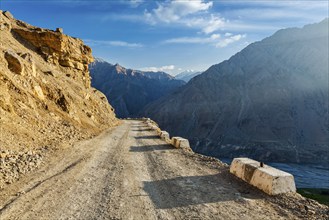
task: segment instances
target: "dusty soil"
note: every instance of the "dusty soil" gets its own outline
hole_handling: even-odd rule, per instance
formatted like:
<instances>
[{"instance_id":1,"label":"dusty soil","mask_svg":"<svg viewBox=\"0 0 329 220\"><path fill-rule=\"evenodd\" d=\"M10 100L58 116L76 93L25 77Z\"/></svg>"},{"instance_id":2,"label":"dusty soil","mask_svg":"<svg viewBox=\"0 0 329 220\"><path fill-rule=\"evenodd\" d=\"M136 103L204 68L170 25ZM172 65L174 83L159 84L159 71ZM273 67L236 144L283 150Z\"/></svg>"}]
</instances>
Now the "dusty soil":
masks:
<instances>
[{"instance_id":1,"label":"dusty soil","mask_svg":"<svg viewBox=\"0 0 329 220\"><path fill-rule=\"evenodd\" d=\"M174 148L158 138L155 131L149 129L144 122L135 120L123 121L120 126L107 130L95 138L77 143L72 147L56 152L40 169L23 177L17 182L7 186L0 191L0 219L170 219L329 219L329 208L314 201L307 199L295 193L282 196L270 197L237 179L228 172L228 166L217 160Z\"/></svg>"}]
</instances>

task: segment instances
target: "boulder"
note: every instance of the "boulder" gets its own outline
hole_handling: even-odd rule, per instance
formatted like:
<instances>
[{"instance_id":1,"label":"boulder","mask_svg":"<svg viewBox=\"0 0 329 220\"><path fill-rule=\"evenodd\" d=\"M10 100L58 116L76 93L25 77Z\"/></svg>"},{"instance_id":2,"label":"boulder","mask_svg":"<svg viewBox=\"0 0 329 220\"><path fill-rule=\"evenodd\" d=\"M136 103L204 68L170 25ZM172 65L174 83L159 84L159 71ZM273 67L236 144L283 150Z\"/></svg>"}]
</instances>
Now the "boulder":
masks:
<instances>
[{"instance_id":1,"label":"boulder","mask_svg":"<svg viewBox=\"0 0 329 220\"><path fill-rule=\"evenodd\" d=\"M63 33L63 28L56 28L56 32Z\"/></svg>"},{"instance_id":2,"label":"boulder","mask_svg":"<svg viewBox=\"0 0 329 220\"><path fill-rule=\"evenodd\" d=\"M12 19L14 18L12 14L8 11L6 11L3 13L7 18Z\"/></svg>"},{"instance_id":3,"label":"boulder","mask_svg":"<svg viewBox=\"0 0 329 220\"><path fill-rule=\"evenodd\" d=\"M21 75L24 75L24 66L22 62L20 57L15 53L11 51L6 51L5 54L5 58L8 64L8 68L14 73Z\"/></svg>"},{"instance_id":4,"label":"boulder","mask_svg":"<svg viewBox=\"0 0 329 220\"><path fill-rule=\"evenodd\" d=\"M45 98L44 94L41 87L39 85L35 85L37 86L34 86L34 90L37 96L40 100L44 100Z\"/></svg>"},{"instance_id":5,"label":"boulder","mask_svg":"<svg viewBox=\"0 0 329 220\"><path fill-rule=\"evenodd\" d=\"M27 67L26 70L29 74L35 77L37 76L36 68L35 63L33 59L31 54L29 53L23 53L25 54L20 54L21 57L25 62L26 60L25 65Z\"/></svg>"},{"instance_id":6,"label":"boulder","mask_svg":"<svg viewBox=\"0 0 329 220\"><path fill-rule=\"evenodd\" d=\"M69 59L64 59L66 60L59 60L59 64L64 67L70 67L74 68L74 66L73 62Z\"/></svg>"},{"instance_id":7,"label":"boulder","mask_svg":"<svg viewBox=\"0 0 329 220\"><path fill-rule=\"evenodd\" d=\"M83 64L82 63L76 62L75 64L74 62L74 67L79 70L85 70L85 68Z\"/></svg>"}]
</instances>

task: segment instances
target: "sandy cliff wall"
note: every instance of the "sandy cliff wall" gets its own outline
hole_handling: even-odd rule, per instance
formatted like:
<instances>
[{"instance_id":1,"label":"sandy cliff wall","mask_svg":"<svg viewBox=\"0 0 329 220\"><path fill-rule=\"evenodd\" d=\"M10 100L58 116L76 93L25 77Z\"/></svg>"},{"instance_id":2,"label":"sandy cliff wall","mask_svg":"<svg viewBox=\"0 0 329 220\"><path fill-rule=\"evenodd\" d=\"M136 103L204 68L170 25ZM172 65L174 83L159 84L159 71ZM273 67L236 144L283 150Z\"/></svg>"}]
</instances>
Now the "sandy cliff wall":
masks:
<instances>
[{"instance_id":1,"label":"sandy cliff wall","mask_svg":"<svg viewBox=\"0 0 329 220\"><path fill-rule=\"evenodd\" d=\"M63 34L61 29L54 31L35 27L15 19L10 13L0 11L0 161L0 181L9 182L13 181L11 173L15 173L14 179L19 177L19 173L32 169L41 161L33 159L42 157L43 152L71 144L78 139L90 137L111 126L115 126L118 122L112 108L108 103L106 97L99 91L90 87L90 80L88 64L93 61L91 49L80 40ZM26 165L24 161L27 154L31 161Z\"/></svg>"}]
</instances>

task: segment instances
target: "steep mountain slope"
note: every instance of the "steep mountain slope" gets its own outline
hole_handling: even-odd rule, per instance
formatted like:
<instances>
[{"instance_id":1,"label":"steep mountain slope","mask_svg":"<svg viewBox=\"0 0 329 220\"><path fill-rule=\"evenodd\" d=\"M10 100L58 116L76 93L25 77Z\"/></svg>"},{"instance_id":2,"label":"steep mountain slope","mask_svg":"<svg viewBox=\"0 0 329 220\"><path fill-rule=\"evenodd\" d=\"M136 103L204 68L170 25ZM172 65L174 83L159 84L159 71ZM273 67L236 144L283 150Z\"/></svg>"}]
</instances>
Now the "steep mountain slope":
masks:
<instances>
[{"instance_id":1,"label":"steep mountain slope","mask_svg":"<svg viewBox=\"0 0 329 220\"><path fill-rule=\"evenodd\" d=\"M118 64L114 65L108 63L100 59L96 59L90 66L90 70L92 78L92 85L104 93L110 101L111 105L114 107L116 114L120 117L132 117L137 116L140 110L149 103L158 99L184 84L184 81L176 80L168 74L163 72L147 72L129 69L124 68Z\"/></svg>"},{"instance_id":2,"label":"steep mountain slope","mask_svg":"<svg viewBox=\"0 0 329 220\"><path fill-rule=\"evenodd\" d=\"M175 79L182 80L186 82L188 82L194 77L201 74L202 72L195 71L191 70L187 70L183 72L182 72L175 76Z\"/></svg>"},{"instance_id":3,"label":"steep mountain slope","mask_svg":"<svg viewBox=\"0 0 329 220\"><path fill-rule=\"evenodd\" d=\"M8 12L0 12L0 138L0 189L5 182L9 183L18 178L20 174L28 171L39 165L44 152L72 144L75 140L87 138L96 134L108 127L116 125L118 122L112 109L104 95L90 86L90 81L88 65L93 59L90 48L84 45L82 41L63 34L61 29L54 31L35 27L16 19Z\"/></svg>"},{"instance_id":4,"label":"steep mountain slope","mask_svg":"<svg viewBox=\"0 0 329 220\"><path fill-rule=\"evenodd\" d=\"M251 44L228 60L211 67L201 75L193 79L179 91L148 106L144 111L145 115L155 120L172 134L189 138L195 151L210 155L221 157L231 157L239 155L247 156L262 160L305 163L327 163L329 146L328 101L328 18L320 23L308 25L303 28L292 28L279 31L272 36L261 41Z\"/></svg>"}]
</instances>

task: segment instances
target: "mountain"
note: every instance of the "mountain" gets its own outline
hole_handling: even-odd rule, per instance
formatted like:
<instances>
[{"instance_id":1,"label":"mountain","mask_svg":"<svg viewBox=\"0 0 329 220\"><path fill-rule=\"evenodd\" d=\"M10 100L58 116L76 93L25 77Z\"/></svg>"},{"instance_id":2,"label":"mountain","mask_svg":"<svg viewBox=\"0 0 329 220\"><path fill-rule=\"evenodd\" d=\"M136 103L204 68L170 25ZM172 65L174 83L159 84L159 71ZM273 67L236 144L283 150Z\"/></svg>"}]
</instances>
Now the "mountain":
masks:
<instances>
[{"instance_id":1,"label":"mountain","mask_svg":"<svg viewBox=\"0 0 329 220\"><path fill-rule=\"evenodd\" d=\"M136 117L142 108L148 104L173 91L186 83L183 81L174 79L172 76L164 72L151 72L127 69L117 64L113 65L101 59L96 59L90 66L90 70L92 78L92 85L104 93L110 101L111 104L114 108L117 115L122 118L129 117Z\"/></svg>"},{"instance_id":2,"label":"mountain","mask_svg":"<svg viewBox=\"0 0 329 220\"><path fill-rule=\"evenodd\" d=\"M202 72L190 70L185 70L187 71L184 71L175 76L175 79L182 80L186 82L187 82L194 77L201 74Z\"/></svg>"},{"instance_id":3,"label":"mountain","mask_svg":"<svg viewBox=\"0 0 329 220\"><path fill-rule=\"evenodd\" d=\"M105 129L118 123L112 108L103 94L90 86L88 64L93 61L91 49L80 40L63 34L63 30L59 28L55 31L36 27L15 19L9 11L4 12L0 10L0 120L0 189L7 183L15 181L21 174L29 171L40 165L42 159L46 154L62 147L66 148L78 140L85 139L98 134Z\"/></svg>"},{"instance_id":4,"label":"mountain","mask_svg":"<svg viewBox=\"0 0 329 220\"><path fill-rule=\"evenodd\" d=\"M291 28L277 31L274 35L263 40L252 44L222 63L212 66L201 75L193 79L178 91L155 102L144 109L144 115L152 118L164 129L172 134L189 138L194 150L203 154L224 158L230 158L238 156L246 156L265 161L308 163L328 163L329 159L328 86L328 18L319 23L305 26L301 28Z\"/></svg>"}]
</instances>

